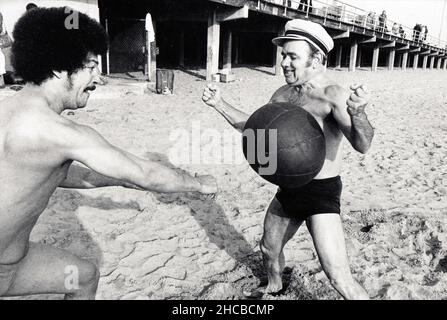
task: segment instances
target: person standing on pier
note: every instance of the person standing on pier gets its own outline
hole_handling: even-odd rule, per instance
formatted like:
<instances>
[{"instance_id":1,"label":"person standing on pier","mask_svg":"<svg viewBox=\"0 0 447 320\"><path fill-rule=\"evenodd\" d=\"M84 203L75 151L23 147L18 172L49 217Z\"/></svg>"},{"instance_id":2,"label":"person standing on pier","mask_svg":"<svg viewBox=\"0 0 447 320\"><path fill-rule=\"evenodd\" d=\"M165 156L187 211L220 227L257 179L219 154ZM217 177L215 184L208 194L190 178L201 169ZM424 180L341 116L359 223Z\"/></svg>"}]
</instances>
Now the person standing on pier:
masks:
<instances>
[{"instance_id":1,"label":"person standing on pier","mask_svg":"<svg viewBox=\"0 0 447 320\"><path fill-rule=\"evenodd\" d=\"M307 12L312 12L312 6L313 8L312 0L301 0L299 5L298 10Z\"/></svg>"},{"instance_id":2,"label":"person standing on pier","mask_svg":"<svg viewBox=\"0 0 447 320\"><path fill-rule=\"evenodd\" d=\"M387 15L385 10L384 9L382 13L379 17L379 31L383 32L387 32L388 30L386 24L387 26Z\"/></svg>"}]
</instances>

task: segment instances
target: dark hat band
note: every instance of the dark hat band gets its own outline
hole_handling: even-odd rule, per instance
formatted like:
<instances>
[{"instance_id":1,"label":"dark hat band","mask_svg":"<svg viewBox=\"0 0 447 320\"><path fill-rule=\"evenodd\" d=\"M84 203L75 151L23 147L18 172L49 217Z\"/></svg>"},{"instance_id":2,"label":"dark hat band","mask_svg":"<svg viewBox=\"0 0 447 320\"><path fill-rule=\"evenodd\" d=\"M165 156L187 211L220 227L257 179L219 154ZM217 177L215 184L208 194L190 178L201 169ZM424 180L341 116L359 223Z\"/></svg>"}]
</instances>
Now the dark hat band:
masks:
<instances>
[{"instance_id":1,"label":"dark hat band","mask_svg":"<svg viewBox=\"0 0 447 320\"><path fill-rule=\"evenodd\" d=\"M308 33L294 30L287 30L284 36L295 35L301 36L307 38L311 41L315 43L324 53L326 56L328 53L328 51L325 45L319 40Z\"/></svg>"}]
</instances>

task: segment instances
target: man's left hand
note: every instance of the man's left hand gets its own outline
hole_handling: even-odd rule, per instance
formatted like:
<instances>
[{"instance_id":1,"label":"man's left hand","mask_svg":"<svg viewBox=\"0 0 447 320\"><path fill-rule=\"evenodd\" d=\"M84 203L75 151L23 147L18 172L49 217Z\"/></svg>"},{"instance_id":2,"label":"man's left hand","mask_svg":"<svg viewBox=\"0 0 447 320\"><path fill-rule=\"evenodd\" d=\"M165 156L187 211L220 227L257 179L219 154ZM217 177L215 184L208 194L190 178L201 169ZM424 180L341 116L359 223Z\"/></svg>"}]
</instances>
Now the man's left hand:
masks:
<instances>
[{"instance_id":1,"label":"man's left hand","mask_svg":"<svg viewBox=\"0 0 447 320\"><path fill-rule=\"evenodd\" d=\"M348 107L347 108L348 113L352 116L357 116L365 113L365 107L368 105L369 101L369 93L366 86L361 84L360 85L356 84L349 88L353 91L350 96L346 103L347 103Z\"/></svg>"}]
</instances>

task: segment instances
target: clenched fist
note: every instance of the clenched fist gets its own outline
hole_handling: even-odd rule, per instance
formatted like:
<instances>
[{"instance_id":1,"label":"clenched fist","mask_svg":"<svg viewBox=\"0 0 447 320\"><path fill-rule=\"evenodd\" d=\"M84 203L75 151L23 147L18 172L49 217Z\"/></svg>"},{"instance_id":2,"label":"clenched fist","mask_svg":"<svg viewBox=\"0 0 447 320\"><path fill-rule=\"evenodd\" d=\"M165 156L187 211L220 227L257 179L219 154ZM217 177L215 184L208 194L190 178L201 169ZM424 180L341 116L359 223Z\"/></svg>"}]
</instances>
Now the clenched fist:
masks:
<instances>
[{"instance_id":1,"label":"clenched fist","mask_svg":"<svg viewBox=\"0 0 447 320\"><path fill-rule=\"evenodd\" d=\"M348 105L347 109L348 113L352 116L355 116L360 114L364 114L365 108L368 105L369 101L369 93L366 86L364 85L359 85L355 84L349 88L353 91L347 101L347 105Z\"/></svg>"},{"instance_id":2,"label":"clenched fist","mask_svg":"<svg viewBox=\"0 0 447 320\"><path fill-rule=\"evenodd\" d=\"M214 108L215 107L220 103L222 102L222 100L221 91L219 87L213 84L208 84L203 93L202 99L204 103Z\"/></svg>"}]
</instances>

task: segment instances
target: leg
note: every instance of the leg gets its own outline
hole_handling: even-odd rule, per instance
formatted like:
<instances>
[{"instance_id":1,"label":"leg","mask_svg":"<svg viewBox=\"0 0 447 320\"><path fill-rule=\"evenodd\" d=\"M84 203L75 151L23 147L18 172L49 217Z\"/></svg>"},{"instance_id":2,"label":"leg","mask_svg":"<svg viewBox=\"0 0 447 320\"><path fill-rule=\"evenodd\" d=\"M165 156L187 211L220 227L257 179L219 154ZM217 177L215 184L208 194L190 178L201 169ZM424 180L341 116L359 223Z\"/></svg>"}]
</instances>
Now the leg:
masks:
<instances>
[{"instance_id":1,"label":"leg","mask_svg":"<svg viewBox=\"0 0 447 320\"><path fill-rule=\"evenodd\" d=\"M85 260L79 258L66 251L43 245L30 243L29 251L26 257L22 261L18 263L15 277L5 296L19 296L35 294L65 294L65 299L76 300L81 300L94 299L99 278L99 273L95 265Z\"/></svg>"},{"instance_id":2,"label":"leg","mask_svg":"<svg viewBox=\"0 0 447 320\"><path fill-rule=\"evenodd\" d=\"M282 288L282 280L281 276L285 266L285 258L283 253L283 249L285 245L294 235L302 223L303 222L292 218L287 218L284 213L281 205L275 197L272 201L267 211L264 223L264 234L260 246L262 254L263 254L264 266L267 272L268 280L268 285L266 289L266 293L274 293L280 291Z\"/></svg>"},{"instance_id":3,"label":"leg","mask_svg":"<svg viewBox=\"0 0 447 320\"><path fill-rule=\"evenodd\" d=\"M366 292L353 278L349 267L343 231L341 221L339 214L319 214L311 216L307 220L307 225L314 242L315 247L321 264L333 287L346 299L357 299L366 300L370 298Z\"/></svg>"}]
</instances>

